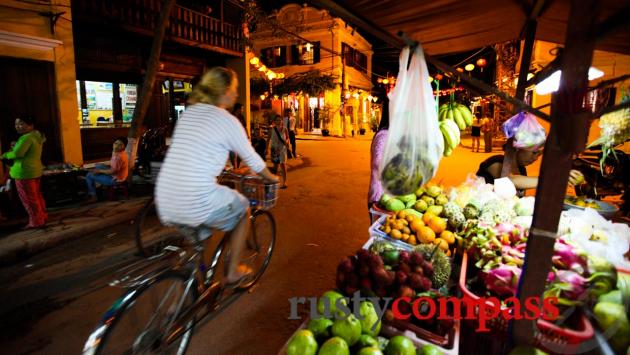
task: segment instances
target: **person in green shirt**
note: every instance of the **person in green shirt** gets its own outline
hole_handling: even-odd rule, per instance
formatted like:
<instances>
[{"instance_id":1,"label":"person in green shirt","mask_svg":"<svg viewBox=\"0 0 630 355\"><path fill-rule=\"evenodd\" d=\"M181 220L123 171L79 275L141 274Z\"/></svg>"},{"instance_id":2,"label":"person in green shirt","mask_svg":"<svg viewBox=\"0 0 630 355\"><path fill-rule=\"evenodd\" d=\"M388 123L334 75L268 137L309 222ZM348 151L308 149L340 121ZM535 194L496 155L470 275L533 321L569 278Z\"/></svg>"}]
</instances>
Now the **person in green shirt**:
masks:
<instances>
[{"instance_id":1,"label":"person in green shirt","mask_svg":"<svg viewBox=\"0 0 630 355\"><path fill-rule=\"evenodd\" d=\"M33 117L23 116L15 119L15 129L21 135L13 148L9 151L3 154L1 158L12 160L13 164L10 169L9 173L11 178L15 180L18 193L21 201L29 216L29 222L25 229L38 228L44 226L48 217L44 200L40 188L40 183L43 170L43 166L41 162L42 146L46 139L44 135L38 131L34 129L34 121Z\"/></svg>"}]
</instances>

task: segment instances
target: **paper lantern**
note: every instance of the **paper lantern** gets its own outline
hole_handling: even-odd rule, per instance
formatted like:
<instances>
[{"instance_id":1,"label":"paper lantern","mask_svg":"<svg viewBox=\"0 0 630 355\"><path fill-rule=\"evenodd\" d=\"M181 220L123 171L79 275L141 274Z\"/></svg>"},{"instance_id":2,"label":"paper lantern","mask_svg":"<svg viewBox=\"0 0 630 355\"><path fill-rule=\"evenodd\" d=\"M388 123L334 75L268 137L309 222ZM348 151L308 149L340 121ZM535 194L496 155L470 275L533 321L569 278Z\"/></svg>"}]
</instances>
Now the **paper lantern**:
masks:
<instances>
[{"instance_id":1,"label":"paper lantern","mask_svg":"<svg viewBox=\"0 0 630 355\"><path fill-rule=\"evenodd\" d=\"M255 66L258 64L259 64L259 59L260 58L254 57L250 59L250 64L251 64Z\"/></svg>"},{"instance_id":2,"label":"paper lantern","mask_svg":"<svg viewBox=\"0 0 630 355\"><path fill-rule=\"evenodd\" d=\"M439 81L440 80L444 77L440 74L436 74L435 76L435 80Z\"/></svg>"},{"instance_id":3,"label":"paper lantern","mask_svg":"<svg viewBox=\"0 0 630 355\"><path fill-rule=\"evenodd\" d=\"M471 64L468 64L465 66L465 70L470 72L470 71L474 70L474 66L475 68L474 64L470 63Z\"/></svg>"},{"instance_id":4,"label":"paper lantern","mask_svg":"<svg viewBox=\"0 0 630 355\"><path fill-rule=\"evenodd\" d=\"M483 68L487 65L487 61L483 58L479 58L476 62L476 65L481 68Z\"/></svg>"}]
</instances>

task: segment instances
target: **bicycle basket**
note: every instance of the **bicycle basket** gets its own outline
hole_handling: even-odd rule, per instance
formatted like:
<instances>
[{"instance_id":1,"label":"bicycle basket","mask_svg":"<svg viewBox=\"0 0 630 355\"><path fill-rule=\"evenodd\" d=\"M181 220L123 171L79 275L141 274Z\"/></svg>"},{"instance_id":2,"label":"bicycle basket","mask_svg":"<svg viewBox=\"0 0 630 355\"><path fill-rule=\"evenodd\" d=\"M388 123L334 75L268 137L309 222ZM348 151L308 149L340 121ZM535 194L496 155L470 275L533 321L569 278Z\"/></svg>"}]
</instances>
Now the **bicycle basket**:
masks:
<instances>
[{"instance_id":1,"label":"bicycle basket","mask_svg":"<svg viewBox=\"0 0 630 355\"><path fill-rule=\"evenodd\" d=\"M219 178L219 183L229 187L235 189L244 195L250 202L250 207L266 210L270 209L275 206L277 199L278 187L278 183L265 183L263 179L257 176L252 176L248 175L244 176L229 172L224 172Z\"/></svg>"}]
</instances>

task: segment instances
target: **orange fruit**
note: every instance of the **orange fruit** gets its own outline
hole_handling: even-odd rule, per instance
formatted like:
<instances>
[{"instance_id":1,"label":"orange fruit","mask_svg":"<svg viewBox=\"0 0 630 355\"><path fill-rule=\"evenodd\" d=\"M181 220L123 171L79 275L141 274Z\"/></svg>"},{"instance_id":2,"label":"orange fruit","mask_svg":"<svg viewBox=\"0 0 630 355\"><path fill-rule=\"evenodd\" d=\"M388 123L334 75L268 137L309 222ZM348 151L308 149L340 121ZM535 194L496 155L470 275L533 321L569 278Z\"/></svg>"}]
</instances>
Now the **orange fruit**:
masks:
<instances>
[{"instance_id":1,"label":"orange fruit","mask_svg":"<svg viewBox=\"0 0 630 355\"><path fill-rule=\"evenodd\" d=\"M428 225L431 219L434 219L432 218L437 217L432 213L428 212L423 214L422 220L426 226L427 225Z\"/></svg>"},{"instance_id":2,"label":"orange fruit","mask_svg":"<svg viewBox=\"0 0 630 355\"><path fill-rule=\"evenodd\" d=\"M434 217L429 221L428 226L437 234L439 234L446 230L447 224L446 219L438 217Z\"/></svg>"},{"instance_id":3,"label":"orange fruit","mask_svg":"<svg viewBox=\"0 0 630 355\"><path fill-rule=\"evenodd\" d=\"M445 240L448 244L454 244L455 240L455 236L453 232L446 230L440 234L440 238Z\"/></svg>"},{"instance_id":4,"label":"orange fruit","mask_svg":"<svg viewBox=\"0 0 630 355\"><path fill-rule=\"evenodd\" d=\"M405 211L403 210L402 210L398 212L396 216L400 219L405 219L407 215Z\"/></svg>"},{"instance_id":5,"label":"orange fruit","mask_svg":"<svg viewBox=\"0 0 630 355\"><path fill-rule=\"evenodd\" d=\"M411 244L412 245L416 245L417 243L416 237L414 235L410 235L409 240L408 238L407 243Z\"/></svg>"},{"instance_id":6,"label":"orange fruit","mask_svg":"<svg viewBox=\"0 0 630 355\"><path fill-rule=\"evenodd\" d=\"M413 232L418 232L419 228L425 226L424 222L420 219L416 219L411 223L410 227Z\"/></svg>"},{"instance_id":7,"label":"orange fruit","mask_svg":"<svg viewBox=\"0 0 630 355\"><path fill-rule=\"evenodd\" d=\"M426 244L431 243L435 240L435 232L430 228L426 226L424 226L419 229L417 233L418 237L418 240L422 243Z\"/></svg>"},{"instance_id":8,"label":"orange fruit","mask_svg":"<svg viewBox=\"0 0 630 355\"><path fill-rule=\"evenodd\" d=\"M407 242L409 240L410 236L409 234L403 233L402 232L401 239L405 242Z\"/></svg>"},{"instance_id":9,"label":"orange fruit","mask_svg":"<svg viewBox=\"0 0 630 355\"><path fill-rule=\"evenodd\" d=\"M405 227L405 226L400 219L392 225L392 229L396 229L400 231Z\"/></svg>"},{"instance_id":10,"label":"orange fruit","mask_svg":"<svg viewBox=\"0 0 630 355\"><path fill-rule=\"evenodd\" d=\"M394 239L401 239L402 234L399 230L395 229L393 229L389 235Z\"/></svg>"},{"instance_id":11,"label":"orange fruit","mask_svg":"<svg viewBox=\"0 0 630 355\"><path fill-rule=\"evenodd\" d=\"M402 230L403 235L404 234L408 234L409 236L411 233L411 229L410 231L409 227L405 226Z\"/></svg>"},{"instance_id":12,"label":"orange fruit","mask_svg":"<svg viewBox=\"0 0 630 355\"><path fill-rule=\"evenodd\" d=\"M410 215L407 215L405 219L410 223L411 223L417 218L413 215L409 214Z\"/></svg>"},{"instance_id":13,"label":"orange fruit","mask_svg":"<svg viewBox=\"0 0 630 355\"><path fill-rule=\"evenodd\" d=\"M449 249L448 244L446 241L440 238L436 238L433 242L433 244L438 245L441 250L445 251Z\"/></svg>"}]
</instances>

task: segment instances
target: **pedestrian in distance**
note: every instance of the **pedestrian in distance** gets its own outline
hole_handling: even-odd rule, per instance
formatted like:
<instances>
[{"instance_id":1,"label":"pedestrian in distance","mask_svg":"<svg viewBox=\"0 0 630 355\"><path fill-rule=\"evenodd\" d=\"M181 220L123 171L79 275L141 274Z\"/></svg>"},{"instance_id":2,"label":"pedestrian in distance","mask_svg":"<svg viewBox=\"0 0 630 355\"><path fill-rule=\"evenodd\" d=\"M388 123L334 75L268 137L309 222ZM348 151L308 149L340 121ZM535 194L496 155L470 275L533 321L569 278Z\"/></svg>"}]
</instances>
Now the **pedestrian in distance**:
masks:
<instances>
[{"instance_id":1,"label":"pedestrian in distance","mask_svg":"<svg viewBox=\"0 0 630 355\"><path fill-rule=\"evenodd\" d=\"M252 145L261 158L262 158L264 162L266 159L268 142L265 138L261 127L256 127L252 136Z\"/></svg>"},{"instance_id":2,"label":"pedestrian in distance","mask_svg":"<svg viewBox=\"0 0 630 355\"><path fill-rule=\"evenodd\" d=\"M29 116L21 116L15 119L15 129L20 136L16 143L11 150L3 154L0 158L9 160L13 163L9 172L10 177L15 180L17 192L21 201L29 216L29 221L25 229L38 228L45 226L46 221L48 218L45 202L40 187L43 170L41 159L43 144L46 140L45 136L40 132L34 128L35 122L33 118Z\"/></svg>"},{"instance_id":3,"label":"pedestrian in distance","mask_svg":"<svg viewBox=\"0 0 630 355\"><path fill-rule=\"evenodd\" d=\"M96 183L105 186L111 186L117 183L126 181L128 174L128 157L125 150L127 143L127 137L117 137L112 144L112 154L109 167L102 164L97 164L86 176L86 184L87 184L89 199L85 202L92 203L97 201L96 190Z\"/></svg>"},{"instance_id":4,"label":"pedestrian in distance","mask_svg":"<svg viewBox=\"0 0 630 355\"><path fill-rule=\"evenodd\" d=\"M279 179L268 170L265 163L255 151L249 141L244 128L239 122L227 109L233 107L238 95L238 80L235 72L229 68L215 67L206 72L194 88L188 101L190 105L177 123L171 144L159 173L155 189L155 200L160 220L166 224L185 225L195 228L202 226L231 234L229 241L230 256L226 276L222 281L225 287L236 288L252 276L252 269L241 262L241 255L249 232L250 210L250 201L237 191L218 183L218 178L224 169L230 151L235 151L249 168L268 182L277 183ZM207 238L209 233L204 239L208 250Z\"/></svg>"},{"instance_id":5,"label":"pedestrian in distance","mask_svg":"<svg viewBox=\"0 0 630 355\"><path fill-rule=\"evenodd\" d=\"M280 116L276 116L276 120L272 122L270 134L270 138L271 160L274 165L274 169L277 173L279 168L282 181L280 188L285 189L287 188L287 168L286 163L289 137L287 129L283 124L283 120Z\"/></svg>"},{"instance_id":6,"label":"pedestrian in distance","mask_svg":"<svg viewBox=\"0 0 630 355\"><path fill-rule=\"evenodd\" d=\"M476 147L476 151L479 152L480 150L480 141L481 131L482 121L479 113L476 113L473 122L471 129L472 145L472 151L475 152L475 145Z\"/></svg>"},{"instance_id":7,"label":"pedestrian in distance","mask_svg":"<svg viewBox=\"0 0 630 355\"><path fill-rule=\"evenodd\" d=\"M492 134L493 126L492 121L489 117L485 116L481 121L481 132L483 133L484 141L484 151L487 153L492 152Z\"/></svg>"},{"instance_id":8,"label":"pedestrian in distance","mask_svg":"<svg viewBox=\"0 0 630 355\"><path fill-rule=\"evenodd\" d=\"M285 119L285 127L288 129L289 139L291 146L289 157L293 158L297 158L296 147L296 119L292 109L288 108L284 111L285 116L284 121Z\"/></svg>"}]
</instances>

